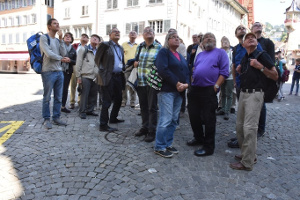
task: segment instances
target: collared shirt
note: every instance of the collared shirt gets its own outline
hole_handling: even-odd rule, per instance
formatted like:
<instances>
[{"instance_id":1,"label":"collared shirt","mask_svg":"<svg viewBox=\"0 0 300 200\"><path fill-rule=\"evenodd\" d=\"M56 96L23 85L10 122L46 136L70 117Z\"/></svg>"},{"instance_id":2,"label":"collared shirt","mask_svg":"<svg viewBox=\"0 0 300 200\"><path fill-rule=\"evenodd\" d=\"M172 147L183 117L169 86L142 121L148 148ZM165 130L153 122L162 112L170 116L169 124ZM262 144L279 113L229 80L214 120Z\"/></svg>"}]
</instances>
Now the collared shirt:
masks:
<instances>
[{"instance_id":1,"label":"collared shirt","mask_svg":"<svg viewBox=\"0 0 300 200\"><path fill-rule=\"evenodd\" d=\"M134 58L135 56L136 51L138 44L136 43L124 42L122 45L124 52L124 61L126 65L127 63L127 61Z\"/></svg>"},{"instance_id":2,"label":"collared shirt","mask_svg":"<svg viewBox=\"0 0 300 200\"><path fill-rule=\"evenodd\" d=\"M121 49L119 45L112 41L111 41L113 45L114 59L114 67L113 71L114 73L118 73L122 71L122 66L123 68L122 61L122 53Z\"/></svg>"},{"instance_id":3,"label":"collared shirt","mask_svg":"<svg viewBox=\"0 0 300 200\"><path fill-rule=\"evenodd\" d=\"M247 52L245 48L239 43L236 47L234 55L232 59L232 63L235 64L235 68L237 68L239 64L240 64L242 59L245 55ZM240 76L237 72L236 74L236 83L239 88L240 86ZM261 51L263 50L260 44L258 42L257 49L257 50Z\"/></svg>"},{"instance_id":4,"label":"collared shirt","mask_svg":"<svg viewBox=\"0 0 300 200\"><path fill-rule=\"evenodd\" d=\"M92 51L94 55L96 55L97 49L98 48L93 48L89 43L88 48L88 49Z\"/></svg>"},{"instance_id":5,"label":"collared shirt","mask_svg":"<svg viewBox=\"0 0 300 200\"><path fill-rule=\"evenodd\" d=\"M156 59L157 55L159 51L162 47L162 45L154 41L149 47L146 47L146 45L144 41L139 57L138 74L138 86L147 86L146 77L147 79L146 75L150 72L151 67L154 63ZM137 49L136 54L137 56L138 50L138 49Z\"/></svg>"},{"instance_id":6,"label":"collared shirt","mask_svg":"<svg viewBox=\"0 0 300 200\"><path fill-rule=\"evenodd\" d=\"M134 45L138 45L137 44L136 42L132 43L129 41L126 43L129 44L132 48Z\"/></svg>"}]
</instances>

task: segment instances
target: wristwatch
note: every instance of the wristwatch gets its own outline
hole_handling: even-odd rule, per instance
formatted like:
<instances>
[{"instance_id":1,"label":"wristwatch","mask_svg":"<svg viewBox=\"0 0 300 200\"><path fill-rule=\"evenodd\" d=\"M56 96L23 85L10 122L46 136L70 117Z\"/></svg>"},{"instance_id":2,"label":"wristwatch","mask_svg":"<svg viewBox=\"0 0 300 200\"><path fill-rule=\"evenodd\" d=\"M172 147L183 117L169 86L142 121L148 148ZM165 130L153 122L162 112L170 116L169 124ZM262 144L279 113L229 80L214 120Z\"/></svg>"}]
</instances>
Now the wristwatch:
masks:
<instances>
[{"instance_id":1,"label":"wristwatch","mask_svg":"<svg viewBox=\"0 0 300 200\"><path fill-rule=\"evenodd\" d=\"M262 72L264 71L265 67L264 65L262 69L259 70Z\"/></svg>"},{"instance_id":2,"label":"wristwatch","mask_svg":"<svg viewBox=\"0 0 300 200\"><path fill-rule=\"evenodd\" d=\"M219 89L219 85L216 84L214 85L216 89Z\"/></svg>"}]
</instances>

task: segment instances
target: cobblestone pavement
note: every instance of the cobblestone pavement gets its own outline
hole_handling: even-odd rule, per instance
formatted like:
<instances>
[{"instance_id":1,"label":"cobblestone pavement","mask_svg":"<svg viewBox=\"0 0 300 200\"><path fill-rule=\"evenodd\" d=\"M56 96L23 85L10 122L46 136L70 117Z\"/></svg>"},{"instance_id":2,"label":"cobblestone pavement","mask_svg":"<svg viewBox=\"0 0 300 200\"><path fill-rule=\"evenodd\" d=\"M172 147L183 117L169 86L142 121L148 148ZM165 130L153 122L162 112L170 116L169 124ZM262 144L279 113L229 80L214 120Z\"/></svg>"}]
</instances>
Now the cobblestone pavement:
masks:
<instances>
[{"instance_id":1,"label":"cobblestone pavement","mask_svg":"<svg viewBox=\"0 0 300 200\"><path fill-rule=\"evenodd\" d=\"M217 117L216 149L214 155L201 158L194 156L193 151L198 147L188 147L185 142L193 137L187 114L181 119L180 128L175 134L174 146L178 148L179 154L170 159L163 158L153 153L153 143L144 143L141 138L134 137L134 133L140 128L141 118L137 115L139 111L129 107L121 108L120 118L125 119L125 123L111 126L119 128L119 132L107 134L98 130L99 118L89 116L85 121L79 118L77 112L73 111L69 114L62 113L62 119L68 122L68 126L64 127L53 126L52 130L45 130L42 124L43 120L41 116L42 83L39 75L33 74L0 74L0 138L0 195L0 199L74 199L166 199L170 200L221 199L300 199L300 163L299 148L300 140L299 131L300 111L299 107L300 97L286 95L286 100L267 105L267 134L258 141L258 162L254 167L254 171L237 171L230 168L229 163L234 161L234 155L240 153L239 149L231 149L227 147L227 141L235 135L235 114L230 114L230 120L226 121L221 117ZM285 84L284 89L286 94L291 84ZM25 121L21 126L15 121Z\"/></svg>"}]
</instances>

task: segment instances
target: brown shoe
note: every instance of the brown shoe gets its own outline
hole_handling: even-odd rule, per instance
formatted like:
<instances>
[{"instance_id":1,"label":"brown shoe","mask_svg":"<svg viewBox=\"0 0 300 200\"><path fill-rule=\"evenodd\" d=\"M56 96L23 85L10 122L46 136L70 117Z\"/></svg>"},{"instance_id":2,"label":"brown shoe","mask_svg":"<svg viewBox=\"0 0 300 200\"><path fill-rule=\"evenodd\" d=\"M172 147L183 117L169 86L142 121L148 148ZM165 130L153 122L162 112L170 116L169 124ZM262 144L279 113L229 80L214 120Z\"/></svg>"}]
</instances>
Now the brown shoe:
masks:
<instances>
[{"instance_id":1,"label":"brown shoe","mask_svg":"<svg viewBox=\"0 0 300 200\"><path fill-rule=\"evenodd\" d=\"M242 160L242 155L236 155L234 156L235 160L240 161ZM257 162L257 158L254 159L254 164L258 163Z\"/></svg>"},{"instance_id":2,"label":"brown shoe","mask_svg":"<svg viewBox=\"0 0 300 200\"><path fill-rule=\"evenodd\" d=\"M241 170L252 171L252 169L250 168L245 167L241 162L236 162L238 163L231 163L230 166L232 169Z\"/></svg>"},{"instance_id":3,"label":"brown shoe","mask_svg":"<svg viewBox=\"0 0 300 200\"><path fill-rule=\"evenodd\" d=\"M68 108L73 109L75 108L74 104L70 104L70 107Z\"/></svg>"}]
</instances>

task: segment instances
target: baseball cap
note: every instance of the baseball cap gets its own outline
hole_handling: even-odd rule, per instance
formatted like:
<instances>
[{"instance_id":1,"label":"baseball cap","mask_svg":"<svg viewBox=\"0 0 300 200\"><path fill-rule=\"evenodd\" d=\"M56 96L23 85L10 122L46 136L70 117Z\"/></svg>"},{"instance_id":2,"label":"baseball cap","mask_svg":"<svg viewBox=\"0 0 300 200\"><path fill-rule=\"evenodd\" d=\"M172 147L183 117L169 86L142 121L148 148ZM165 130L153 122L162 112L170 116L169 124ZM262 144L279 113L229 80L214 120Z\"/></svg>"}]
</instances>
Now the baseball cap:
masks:
<instances>
[{"instance_id":1,"label":"baseball cap","mask_svg":"<svg viewBox=\"0 0 300 200\"><path fill-rule=\"evenodd\" d=\"M257 39L256 35L254 33L250 32L246 34L245 34L243 38L243 43L248 35L252 35Z\"/></svg>"}]
</instances>

